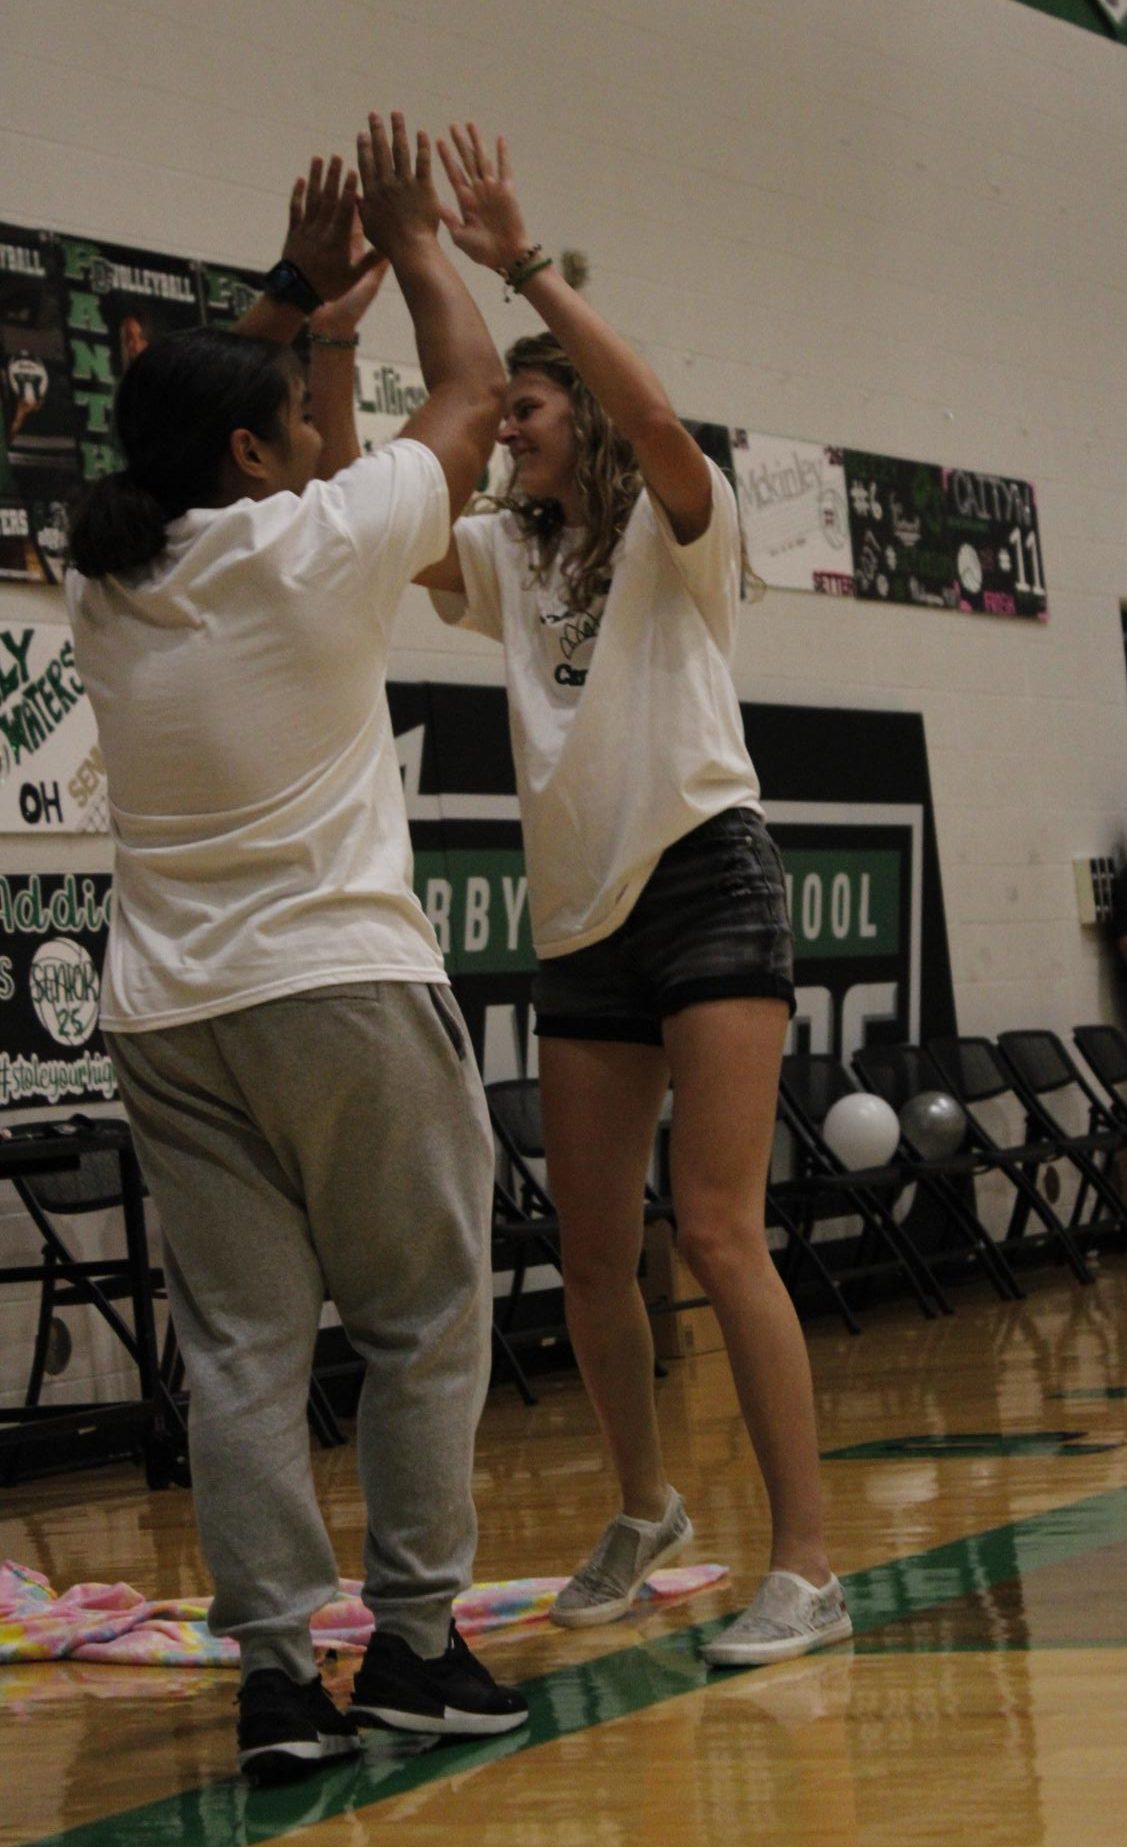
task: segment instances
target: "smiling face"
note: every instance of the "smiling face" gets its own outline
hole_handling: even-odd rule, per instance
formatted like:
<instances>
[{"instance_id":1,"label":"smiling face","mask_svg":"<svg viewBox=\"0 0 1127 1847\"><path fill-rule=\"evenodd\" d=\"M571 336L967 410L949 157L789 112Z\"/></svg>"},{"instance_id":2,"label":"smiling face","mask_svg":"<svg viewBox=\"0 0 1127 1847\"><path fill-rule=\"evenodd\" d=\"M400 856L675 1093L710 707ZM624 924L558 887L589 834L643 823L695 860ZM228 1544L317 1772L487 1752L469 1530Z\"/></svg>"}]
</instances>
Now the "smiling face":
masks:
<instances>
[{"instance_id":1,"label":"smiling face","mask_svg":"<svg viewBox=\"0 0 1127 1847\"><path fill-rule=\"evenodd\" d=\"M572 403L566 388L538 370L518 370L509 381L506 393L506 408L497 439L507 448L517 468L516 485L522 495L535 500L554 499L560 501L569 520L575 511L575 473L578 451Z\"/></svg>"}]
</instances>

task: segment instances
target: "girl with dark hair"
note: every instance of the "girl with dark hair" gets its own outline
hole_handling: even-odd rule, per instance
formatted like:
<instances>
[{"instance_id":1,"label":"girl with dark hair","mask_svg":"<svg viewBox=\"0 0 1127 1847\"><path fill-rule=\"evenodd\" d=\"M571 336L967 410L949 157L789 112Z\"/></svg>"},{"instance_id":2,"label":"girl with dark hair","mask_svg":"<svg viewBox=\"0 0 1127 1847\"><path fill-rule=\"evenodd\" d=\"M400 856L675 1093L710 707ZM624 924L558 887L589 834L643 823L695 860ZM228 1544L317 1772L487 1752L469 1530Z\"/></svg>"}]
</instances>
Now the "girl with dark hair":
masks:
<instances>
[{"instance_id":1,"label":"girl with dark hair","mask_svg":"<svg viewBox=\"0 0 1127 1847\"><path fill-rule=\"evenodd\" d=\"M126 470L92 487L75 519L67 600L107 767L117 868L101 1017L144 1172L160 1214L169 1296L191 1388L190 1446L196 1517L215 1588L209 1623L241 1645L239 1763L256 1780L285 1779L359 1747L358 1723L481 1735L519 1726L528 1708L472 1658L451 1622L452 1599L469 1583L477 1528L471 1492L472 1446L489 1370L492 1144L481 1084L430 926L411 889L409 836L385 686L393 614L405 583L448 546L451 511L465 504L493 443L504 378L482 319L437 242L438 212L425 136L413 161L401 116L389 142L377 116L358 144L364 195L336 161L295 189L284 256L236 334L199 330L153 343L124 374L116 407ZM337 1589L336 1559L312 1490L306 1408L314 1343L327 1291L365 1368L356 1446L366 1509L364 1598L379 1622L342 1714L316 1678L308 1619ZM393 267L412 317L429 398L393 443L361 458L352 414L356 327L387 266L362 238L362 227ZM309 380L287 347L309 314Z\"/></svg>"},{"instance_id":2,"label":"girl with dark hair","mask_svg":"<svg viewBox=\"0 0 1127 1847\"><path fill-rule=\"evenodd\" d=\"M526 232L502 140L493 166L473 125L439 146L459 209L443 213L456 245L533 305L549 331L514 345L502 431L514 471L500 511L459 521L445 559L420 575L442 614L503 642L538 970L534 985L548 1176L560 1217L568 1330L621 1486L622 1508L555 1603L556 1622L576 1627L624 1616L646 1577L688 1544L693 1527L664 1470L654 1402L652 1336L637 1280L644 1187L663 1101L672 1080L671 1173L681 1252L715 1308L772 1512L771 1567L748 1610L704 1652L716 1664L769 1662L850 1635L851 1621L826 1555L810 1369L800 1326L767 1247L764 1216L779 1067L793 994L792 949L780 860L766 830L730 671L743 560L732 488L682 426L655 374L564 281Z\"/></svg>"}]
</instances>

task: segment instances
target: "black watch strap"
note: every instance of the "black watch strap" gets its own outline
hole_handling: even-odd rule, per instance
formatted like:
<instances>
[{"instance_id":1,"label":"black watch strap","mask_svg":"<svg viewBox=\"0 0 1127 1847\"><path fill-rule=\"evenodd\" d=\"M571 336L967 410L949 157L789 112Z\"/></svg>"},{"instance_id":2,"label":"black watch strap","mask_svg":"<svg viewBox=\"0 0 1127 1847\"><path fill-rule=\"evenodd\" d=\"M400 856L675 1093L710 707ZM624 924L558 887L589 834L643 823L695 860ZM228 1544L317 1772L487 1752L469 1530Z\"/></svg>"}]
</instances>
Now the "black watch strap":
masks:
<instances>
[{"instance_id":1,"label":"black watch strap","mask_svg":"<svg viewBox=\"0 0 1127 1847\"><path fill-rule=\"evenodd\" d=\"M322 305L322 299L298 267L286 258L277 262L266 275L263 286L266 294L272 298L293 306L309 315Z\"/></svg>"}]
</instances>

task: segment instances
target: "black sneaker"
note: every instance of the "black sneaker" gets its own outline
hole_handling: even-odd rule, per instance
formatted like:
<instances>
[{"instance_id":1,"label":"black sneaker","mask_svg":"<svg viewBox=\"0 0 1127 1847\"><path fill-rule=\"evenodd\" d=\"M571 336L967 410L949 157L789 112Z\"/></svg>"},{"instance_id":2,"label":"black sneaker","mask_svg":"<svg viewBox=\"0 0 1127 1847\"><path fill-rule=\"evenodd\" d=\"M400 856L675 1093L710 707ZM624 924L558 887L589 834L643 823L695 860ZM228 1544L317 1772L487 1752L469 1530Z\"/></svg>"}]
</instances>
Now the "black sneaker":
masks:
<instances>
[{"instance_id":1,"label":"black sneaker","mask_svg":"<svg viewBox=\"0 0 1127 1847\"><path fill-rule=\"evenodd\" d=\"M360 1724L444 1735L486 1736L508 1732L528 1721L528 1704L517 1690L499 1686L484 1666L473 1656L451 1621L447 1647L443 1655L423 1660L401 1637L376 1631L371 1638L355 1682L348 1715Z\"/></svg>"},{"instance_id":2,"label":"black sneaker","mask_svg":"<svg viewBox=\"0 0 1127 1847\"><path fill-rule=\"evenodd\" d=\"M277 1668L252 1671L239 1691L238 1754L239 1768L257 1783L280 1783L309 1774L329 1761L361 1751L364 1745L353 1720L340 1712L324 1689L319 1676L302 1685Z\"/></svg>"}]
</instances>

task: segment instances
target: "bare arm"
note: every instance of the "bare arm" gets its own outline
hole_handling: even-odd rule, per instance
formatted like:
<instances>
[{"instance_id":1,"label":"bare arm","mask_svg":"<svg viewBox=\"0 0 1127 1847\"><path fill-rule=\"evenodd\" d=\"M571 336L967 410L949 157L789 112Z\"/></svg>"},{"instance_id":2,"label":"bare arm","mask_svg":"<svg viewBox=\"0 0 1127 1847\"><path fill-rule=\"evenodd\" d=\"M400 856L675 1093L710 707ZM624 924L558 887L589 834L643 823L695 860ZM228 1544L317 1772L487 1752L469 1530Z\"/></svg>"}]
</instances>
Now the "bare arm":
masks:
<instances>
[{"instance_id":1,"label":"bare arm","mask_svg":"<svg viewBox=\"0 0 1127 1847\"><path fill-rule=\"evenodd\" d=\"M445 556L415 577L413 582L427 589L450 592L461 595L465 594L465 585L456 541L452 538Z\"/></svg>"},{"instance_id":2,"label":"bare arm","mask_svg":"<svg viewBox=\"0 0 1127 1847\"><path fill-rule=\"evenodd\" d=\"M402 433L426 445L437 457L447 480L452 516L462 511L486 465L499 423L504 389L504 374L491 339L472 297L437 242L440 207L432 184L429 140L419 133L414 168L402 115L393 113L390 146L378 114L369 117L369 131L357 140L362 192L359 209L367 237L387 253L411 315L428 399L406 424Z\"/></svg>"},{"instance_id":3,"label":"bare arm","mask_svg":"<svg viewBox=\"0 0 1127 1847\"><path fill-rule=\"evenodd\" d=\"M519 289L563 346L577 370L614 425L633 446L646 484L665 509L678 542L687 544L707 530L711 515L711 476L703 454L679 420L658 377L649 366L550 265L537 270ZM503 272L510 269L531 246L514 186L504 137L498 139L496 168L489 159L475 125L450 129L461 164L443 141L438 148L456 197L460 215L446 210L443 217L457 246L478 263Z\"/></svg>"}]
</instances>

